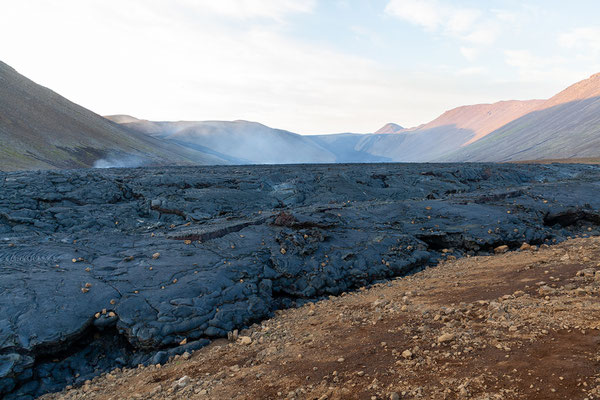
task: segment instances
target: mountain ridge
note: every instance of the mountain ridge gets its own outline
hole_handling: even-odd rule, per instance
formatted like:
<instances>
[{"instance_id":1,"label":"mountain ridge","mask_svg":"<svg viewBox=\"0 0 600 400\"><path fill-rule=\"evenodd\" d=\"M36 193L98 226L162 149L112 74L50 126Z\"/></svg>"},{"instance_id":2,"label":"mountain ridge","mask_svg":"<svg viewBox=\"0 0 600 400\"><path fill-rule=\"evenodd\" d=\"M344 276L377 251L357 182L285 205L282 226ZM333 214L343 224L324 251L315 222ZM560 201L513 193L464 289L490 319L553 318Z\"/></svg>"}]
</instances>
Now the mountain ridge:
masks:
<instances>
[{"instance_id":1,"label":"mountain ridge","mask_svg":"<svg viewBox=\"0 0 600 400\"><path fill-rule=\"evenodd\" d=\"M309 140L305 136L279 129L271 128L261 123L243 120L225 121L165 121L131 120L132 116L115 115L105 117L114 121L123 120L129 120L122 124L132 130L169 141L175 142L181 145L197 149L201 147L211 152L229 157L230 161L241 164L321 163L329 163L337 161L335 155L330 151L322 147L319 143Z\"/></svg>"},{"instance_id":2,"label":"mountain ridge","mask_svg":"<svg viewBox=\"0 0 600 400\"><path fill-rule=\"evenodd\" d=\"M224 121L150 121L123 114L101 117L21 75L9 65L0 62L0 170L9 170L158 165L223 164L362 163L382 162L509 161L566 158L600 158L600 72L573 84L546 100L511 100L455 107L427 123L408 129L390 121L373 134L346 133L323 135L301 135L285 130L272 128L258 122L244 120Z\"/></svg>"},{"instance_id":3,"label":"mountain ridge","mask_svg":"<svg viewBox=\"0 0 600 400\"><path fill-rule=\"evenodd\" d=\"M529 112L536 110L545 100L507 100L493 103L488 103L460 106L447 111L434 120L419 127L417 131L431 129L436 127L453 125L460 129L465 129L472 130L475 136L462 145L467 145L478 140L509 122Z\"/></svg>"},{"instance_id":4,"label":"mountain ridge","mask_svg":"<svg viewBox=\"0 0 600 400\"><path fill-rule=\"evenodd\" d=\"M480 140L440 158L436 161L510 161L548 159L591 158L600 156L600 72L572 85L545 101L534 111L506 124Z\"/></svg>"},{"instance_id":5,"label":"mountain ridge","mask_svg":"<svg viewBox=\"0 0 600 400\"><path fill-rule=\"evenodd\" d=\"M373 133L376 134L390 134L399 133L405 130L405 128L395 123L390 122L386 124L382 127Z\"/></svg>"},{"instance_id":6,"label":"mountain ridge","mask_svg":"<svg viewBox=\"0 0 600 400\"><path fill-rule=\"evenodd\" d=\"M596 139L600 134L600 128L594 125L594 108L586 110L582 101L593 99L594 94L600 96L600 74L596 74L585 80L576 83L548 99L512 100L461 106L448 110L430 122L411 128L404 128L394 123L388 123L373 134L340 134L304 136L271 128L259 123L244 121L162 122L138 121L136 128L141 132L172 140L183 134L173 134L172 126L206 126L220 124L222 138L231 134L230 130L241 124L260 126L264 130L294 135L295 140L312 143L317 146L318 156L308 157L299 155L291 162L378 162L485 161L511 161L568 157L587 158L600 156L600 143L596 146ZM558 135L561 131L585 137L585 141L592 140L592 146L584 146L580 139L559 138L538 140L530 134L532 128L527 123L518 129L516 121L523 122L537 117L536 126L543 126L545 131ZM193 144L188 140L178 140L181 145L204 145L221 155L228 154L225 147L216 148L215 138L208 144L198 142L199 137ZM484 139L504 129L525 130L503 139L505 134L499 134L501 139ZM279 162L283 160L244 158L237 154L237 161L245 163ZM574 117L585 129L578 129L564 122ZM561 118L555 117L556 107L562 105L570 110L561 112ZM483 144L490 143L488 150L482 150ZM550 146L541 144L544 140L554 144ZM583 119L577 119L577 115L589 115ZM505 141L496 149L498 140ZM113 120L126 118L117 116Z\"/></svg>"}]
</instances>

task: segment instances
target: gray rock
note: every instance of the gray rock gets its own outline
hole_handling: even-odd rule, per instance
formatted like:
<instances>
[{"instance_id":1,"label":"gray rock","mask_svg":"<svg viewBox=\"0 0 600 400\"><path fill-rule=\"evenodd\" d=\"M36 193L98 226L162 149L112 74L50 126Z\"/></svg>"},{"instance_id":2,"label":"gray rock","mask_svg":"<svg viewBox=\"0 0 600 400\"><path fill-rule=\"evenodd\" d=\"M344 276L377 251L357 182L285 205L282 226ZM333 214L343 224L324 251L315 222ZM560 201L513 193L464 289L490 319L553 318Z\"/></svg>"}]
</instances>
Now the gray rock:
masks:
<instances>
[{"instance_id":1,"label":"gray rock","mask_svg":"<svg viewBox=\"0 0 600 400\"><path fill-rule=\"evenodd\" d=\"M164 362L174 355L190 352L207 344L210 338L221 337L272 315L275 310L346 291L375 281L410 273L438 261L444 249L454 248L452 255L487 254L503 243L517 249L524 241L536 246L548 239L560 241L599 221L600 168L588 165L379 164L375 165L332 165L216 167L185 167L0 173L0 310L0 396L17 398L38 395L78 383L119 366ZM283 210L292 217L281 223L274 223ZM160 211L148 206L160 200Z\"/></svg>"}]
</instances>

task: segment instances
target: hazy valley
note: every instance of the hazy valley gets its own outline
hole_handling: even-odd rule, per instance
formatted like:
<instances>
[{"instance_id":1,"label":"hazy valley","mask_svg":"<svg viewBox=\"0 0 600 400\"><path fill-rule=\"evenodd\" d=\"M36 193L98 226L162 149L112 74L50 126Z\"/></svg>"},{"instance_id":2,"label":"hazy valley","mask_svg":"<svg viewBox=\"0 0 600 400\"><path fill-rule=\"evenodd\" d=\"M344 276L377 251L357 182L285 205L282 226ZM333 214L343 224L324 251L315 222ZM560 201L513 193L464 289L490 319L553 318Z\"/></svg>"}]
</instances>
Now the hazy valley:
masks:
<instances>
[{"instance_id":1,"label":"hazy valley","mask_svg":"<svg viewBox=\"0 0 600 400\"><path fill-rule=\"evenodd\" d=\"M5 64L0 64L0 138L3 144L0 150L0 170L13 170L98 167L128 167L165 165L274 164L320 163L421 162L495 162L550 159L587 158L600 156L600 75L595 75L568 88L548 100L512 101L458 107L446 112L431 122L412 128L405 128L390 122L372 134L347 133L316 135L303 135L247 121L148 121L125 115L102 117L25 78Z\"/></svg>"}]
</instances>

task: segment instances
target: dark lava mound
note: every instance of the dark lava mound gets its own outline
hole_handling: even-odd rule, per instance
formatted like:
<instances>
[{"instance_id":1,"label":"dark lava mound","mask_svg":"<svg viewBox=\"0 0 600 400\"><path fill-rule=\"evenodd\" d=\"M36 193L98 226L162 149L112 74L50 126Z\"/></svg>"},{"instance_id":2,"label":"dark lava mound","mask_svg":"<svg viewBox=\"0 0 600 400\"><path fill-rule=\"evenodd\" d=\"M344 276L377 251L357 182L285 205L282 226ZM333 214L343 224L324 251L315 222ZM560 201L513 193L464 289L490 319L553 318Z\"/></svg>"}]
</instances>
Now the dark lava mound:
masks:
<instances>
[{"instance_id":1,"label":"dark lava mound","mask_svg":"<svg viewBox=\"0 0 600 400\"><path fill-rule=\"evenodd\" d=\"M362 165L200 167L0 173L0 395L10 398L27 398L79 383L114 367L166 361L172 355L202 347L211 338L226 336L228 332L268 317L275 309L292 306L422 268L448 255L483 254L502 244L517 248L523 242L534 244L560 240L578 233L598 234L600 199L600 167L587 165L481 165L382 164Z\"/></svg>"}]
</instances>

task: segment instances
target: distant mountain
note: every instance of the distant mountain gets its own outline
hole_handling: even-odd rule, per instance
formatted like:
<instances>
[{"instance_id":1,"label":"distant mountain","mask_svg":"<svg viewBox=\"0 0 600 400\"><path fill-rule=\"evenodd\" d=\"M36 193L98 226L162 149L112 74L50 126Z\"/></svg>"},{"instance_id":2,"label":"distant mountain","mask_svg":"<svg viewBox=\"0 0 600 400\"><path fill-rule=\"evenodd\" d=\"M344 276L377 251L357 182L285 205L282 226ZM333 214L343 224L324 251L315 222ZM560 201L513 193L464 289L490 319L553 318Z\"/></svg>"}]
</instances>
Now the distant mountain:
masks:
<instances>
[{"instance_id":1,"label":"distant mountain","mask_svg":"<svg viewBox=\"0 0 600 400\"><path fill-rule=\"evenodd\" d=\"M444 128L450 130L467 130L473 132L473 136L466 142L462 145L466 145L474 142L506 124L538 108L545 100L539 100L519 101L513 100L511 101L502 101L491 104L482 104L462 106L447 111L437 118L426 124L421 126L416 130L421 132L431 130L435 128Z\"/></svg>"},{"instance_id":2,"label":"distant mountain","mask_svg":"<svg viewBox=\"0 0 600 400\"><path fill-rule=\"evenodd\" d=\"M365 145L374 137L378 137L381 135L370 134L340 133L342 134L330 134L305 136L306 140L309 140L326 149L335 156L335 162L342 163L365 163L388 162L393 162L394 158L371 154L371 150L369 145Z\"/></svg>"},{"instance_id":3,"label":"distant mountain","mask_svg":"<svg viewBox=\"0 0 600 400\"><path fill-rule=\"evenodd\" d=\"M37 84L21 75L5 63L0 62L0 170L75 168L98 166L128 166L174 164L210 164L227 162L221 159L128 130L70 101L50 90Z\"/></svg>"},{"instance_id":4,"label":"distant mountain","mask_svg":"<svg viewBox=\"0 0 600 400\"><path fill-rule=\"evenodd\" d=\"M375 156L398 162L424 162L433 160L458 150L462 147L476 141L505 124L535 109L544 101L532 100L530 101L504 101L491 104L483 104L464 106L447 111L429 123L413 128L406 129L394 124L387 124L373 135L362 143L361 150ZM394 135L401 132L403 135Z\"/></svg>"},{"instance_id":5,"label":"distant mountain","mask_svg":"<svg viewBox=\"0 0 600 400\"><path fill-rule=\"evenodd\" d=\"M424 130L408 130L404 131L400 134L374 134L364 138L358 145L357 150L369 154L374 157L384 158L390 161L397 162L426 162L442 156L457 149L473 137L473 132L466 129L459 129L452 126L443 126Z\"/></svg>"},{"instance_id":6,"label":"distant mountain","mask_svg":"<svg viewBox=\"0 0 600 400\"><path fill-rule=\"evenodd\" d=\"M574 85L548 100L506 101L457 107L444 113L432 121L417 127L407 129L390 122L373 134L355 134L349 133L329 135L303 136L245 121L221 122L216 121L198 122L153 122L140 120L127 116L115 116L110 118L132 129L177 143L236 163L385 162L480 161L500 161L574 157L581 158L600 157L600 112L598 102L600 95L600 73Z\"/></svg>"},{"instance_id":7,"label":"distant mountain","mask_svg":"<svg viewBox=\"0 0 600 400\"><path fill-rule=\"evenodd\" d=\"M570 86L556 95L545 101L541 108L549 108L555 106L573 102L595 98L600 96L600 73L597 73L584 80L578 82Z\"/></svg>"},{"instance_id":8,"label":"distant mountain","mask_svg":"<svg viewBox=\"0 0 600 400\"><path fill-rule=\"evenodd\" d=\"M376 134L390 134L399 133L405 130L406 129L397 124L393 123L388 123L374 133Z\"/></svg>"},{"instance_id":9,"label":"distant mountain","mask_svg":"<svg viewBox=\"0 0 600 400\"><path fill-rule=\"evenodd\" d=\"M600 157L600 74L596 74L587 79L573 85L542 103L533 111L501 127L480 140L450 154L439 158L440 161L501 161Z\"/></svg>"},{"instance_id":10,"label":"distant mountain","mask_svg":"<svg viewBox=\"0 0 600 400\"><path fill-rule=\"evenodd\" d=\"M245 164L317 163L331 163L336 162L336 157L332 152L304 136L283 130L270 128L259 123L239 120L235 121L196 121L156 122L144 120L139 120L129 116L118 115L105 117L121 124L131 130L142 133L216 156L234 163Z\"/></svg>"},{"instance_id":11,"label":"distant mountain","mask_svg":"<svg viewBox=\"0 0 600 400\"><path fill-rule=\"evenodd\" d=\"M248 121L194 121L158 122L139 119L128 115L115 115L104 118L27 79L0 61L0 170L156 165L177 164L250 164L390 162L471 161L508 161L567 158L600 158L600 73L575 84L548 100L507 101L458 107L444 113L429 123L408 129L390 122L373 134L348 133L306 136Z\"/></svg>"},{"instance_id":12,"label":"distant mountain","mask_svg":"<svg viewBox=\"0 0 600 400\"><path fill-rule=\"evenodd\" d=\"M273 128L254 122L244 121L199 121L157 122L138 119L128 115L112 115L104 117L121 124L128 129L143 133L211 154L234 163L243 164L319 163L361 163L390 162L395 160L387 157L370 154L368 146L363 145L374 135L349 133L314 135L301 135L287 131Z\"/></svg>"}]
</instances>

